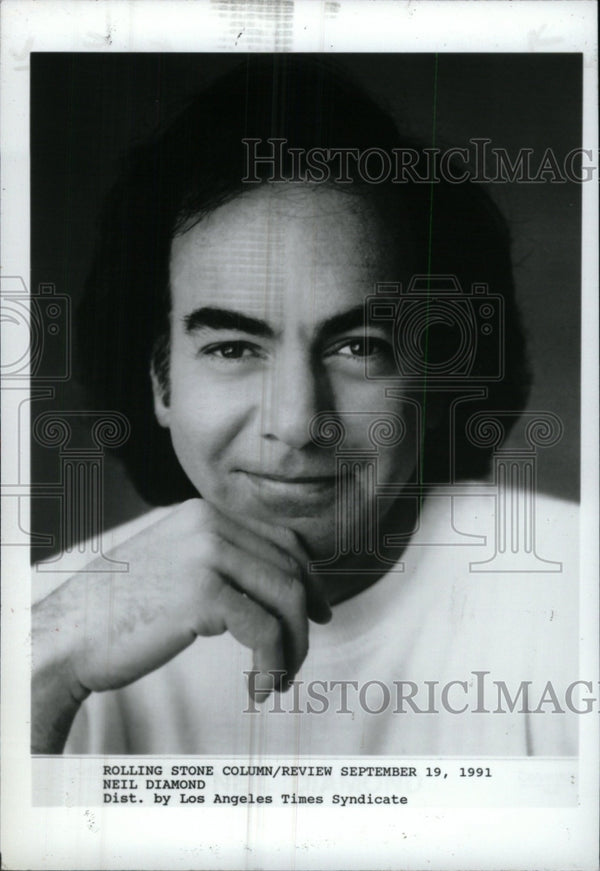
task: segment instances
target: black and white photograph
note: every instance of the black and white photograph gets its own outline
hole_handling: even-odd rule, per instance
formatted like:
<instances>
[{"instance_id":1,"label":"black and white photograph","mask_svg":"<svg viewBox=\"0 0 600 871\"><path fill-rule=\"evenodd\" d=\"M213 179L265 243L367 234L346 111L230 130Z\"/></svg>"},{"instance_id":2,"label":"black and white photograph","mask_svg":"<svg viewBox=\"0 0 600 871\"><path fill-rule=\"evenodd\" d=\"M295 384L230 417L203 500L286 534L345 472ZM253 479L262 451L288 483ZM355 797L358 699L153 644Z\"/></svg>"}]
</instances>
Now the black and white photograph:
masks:
<instances>
[{"instance_id":1,"label":"black and white photograph","mask_svg":"<svg viewBox=\"0 0 600 871\"><path fill-rule=\"evenodd\" d=\"M358 13L398 4L357 4L351 39L322 46L301 34L306 3L198 3L198 16L216 27L197 48L182 29L164 46L106 8L106 30L84 29L66 46L27 45L27 187L20 193L30 238L20 270L8 234L2 279L3 383L13 433L3 445L3 544L27 589L8 601L27 610L27 645L19 682L28 715L19 728L19 752L28 763L31 811L83 813L88 833L112 832L106 867L342 867L495 867L483 844L443 860L446 829L430 855L425 845L429 809L519 815L543 807L558 820L554 853L512 849L502 867L555 867L594 868L593 814L574 848L564 814L588 812L598 715L596 541L589 532L597 507L597 397L589 373L598 349L589 271L598 243L590 241L589 190L597 188L597 131L585 109L590 67L585 45L551 38L554 24L527 31L527 41L439 44L430 16L427 42L359 39ZM176 859L152 859L129 825L164 826L166 808L171 823L150 835L165 850L170 825L187 831ZM70 860L57 835L39 867L94 867L97 846ZM318 813L351 838L336 852L309 822ZM274 812L299 821L300 836L262 838ZM420 839L403 852L392 835L399 816L416 821ZM341 25L344 2L320 4L322 34ZM207 847L224 845L224 820L237 820L238 834L213 865ZM358 850L375 822L382 825L384 847ZM466 24L488 3L459 4ZM204 834L196 849L189 827L192 812ZM4 179L15 154L4 138ZM447 17L449 2L415 4L432 9ZM160 20L175 35L169 13L166 1ZM583 20L593 4L574 3Z\"/></svg>"},{"instance_id":2,"label":"black and white photograph","mask_svg":"<svg viewBox=\"0 0 600 871\"><path fill-rule=\"evenodd\" d=\"M32 57L32 266L41 316L65 303L57 338L72 338L71 371L62 408L41 399L34 406L32 468L56 459L64 492L38 500L58 521L59 554L36 567L42 582L63 580L34 610L33 751L119 754L577 755L577 718L564 698L577 674L577 508L579 473L580 180L589 160L581 149L581 58L576 55L436 56L260 54L233 59L215 55L42 55ZM159 118L158 130L129 149L118 138L137 113ZM109 447L115 441L123 463L109 476L89 447ZM412 100L424 108L420 138L405 132L409 82ZM115 526L108 508L137 511L134 488L144 512ZM112 150L122 161L107 193L101 187ZM520 122L537 94L538 105L529 126L541 143L525 136ZM176 85L209 79L197 96L175 91ZM492 91L493 107L485 120L478 105ZM554 695L563 698L564 716L551 716ZM53 294L46 293L48 275L64 276ZM80 552L83 570L64 578ZM501 102L512 106L490 129ZM58 121L67 141L51 143ZM89 238L96 242L89 264L83 259ZM87 213L104 196L100 219ZM443 137L460 126L459 144Z\"/></svg>"}]
</instances>

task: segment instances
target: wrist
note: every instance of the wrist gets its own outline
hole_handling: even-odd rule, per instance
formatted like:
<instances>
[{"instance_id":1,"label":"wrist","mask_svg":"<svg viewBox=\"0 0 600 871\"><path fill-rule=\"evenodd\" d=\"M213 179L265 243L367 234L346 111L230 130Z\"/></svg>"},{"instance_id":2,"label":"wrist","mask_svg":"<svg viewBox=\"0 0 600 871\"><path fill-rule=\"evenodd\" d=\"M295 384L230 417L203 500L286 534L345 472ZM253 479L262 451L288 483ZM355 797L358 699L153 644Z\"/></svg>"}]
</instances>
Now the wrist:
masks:
<instances>
[{"instance_id":1,"label":"wrist","mask_svg":"<svg viewBox=\"0 0 600 871\"><path fill-rule=\"evenodd\" d=\"M89 691L78 681L72 665L72 648L64 619L59 622L53 618L61 611L59 600L51 596L32 608L33 665L32 674L32 729L31 740L33 753L58 753L62 752L74 718L83 700L89 695Z\"/></svg>"}]
</instances>

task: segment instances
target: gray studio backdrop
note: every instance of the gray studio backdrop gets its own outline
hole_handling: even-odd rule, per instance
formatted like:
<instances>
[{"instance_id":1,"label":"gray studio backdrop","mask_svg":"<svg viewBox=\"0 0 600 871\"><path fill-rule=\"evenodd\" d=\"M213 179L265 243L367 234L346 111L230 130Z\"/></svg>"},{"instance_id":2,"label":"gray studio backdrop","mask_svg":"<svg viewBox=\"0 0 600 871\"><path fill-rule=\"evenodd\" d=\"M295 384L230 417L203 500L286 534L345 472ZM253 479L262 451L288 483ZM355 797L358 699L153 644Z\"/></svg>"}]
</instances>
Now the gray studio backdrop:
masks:
<instances>
[{"instance_id":1,"label":"gray studio backdrop","mask_svg":"<svg viewBox=\"0 0 600 871\"><path fill-rule=\"evenodd\" d=\"M92 255L98 211L114 177L116 161L131 142L145 136L167 115L217 75L244 59L241 55L125 54L33 54L31 68L31 197L32 289L53 287L55 295L68 297L73 309L80 297ZM437 145L466 146L474 138L489 138L494 148L505 148L511 156L528 147L539 157L550 147L561 166L566 153L581 146L581 59L579 55L494 54L438 55L437 88L434 89L435 56L354 54L336 56L396 117L400 127L431 143L433 131L435 90L435 140ZM539 488L569 500L579 496L580 327L580 220L581 184L568 182L533 184L514 182L488 186L511 225L517 294L527 329L534 379L529 408L559 414L566 429L559 445L539 452ZM118 461L109 455L105 459L103 496L106 528L136 515L147 508L127 480ZM53 537L54 544L32 548L34 561L60 548L60 498L50 493L33 501L32 531ZM86 408L75 374L70 379L53 381L54 399L34 399L31 419L43 412ZM57 448L41 447L32 440L32 482L39 484L56 482L60 474Z\"/></svg>"}]
</instances>

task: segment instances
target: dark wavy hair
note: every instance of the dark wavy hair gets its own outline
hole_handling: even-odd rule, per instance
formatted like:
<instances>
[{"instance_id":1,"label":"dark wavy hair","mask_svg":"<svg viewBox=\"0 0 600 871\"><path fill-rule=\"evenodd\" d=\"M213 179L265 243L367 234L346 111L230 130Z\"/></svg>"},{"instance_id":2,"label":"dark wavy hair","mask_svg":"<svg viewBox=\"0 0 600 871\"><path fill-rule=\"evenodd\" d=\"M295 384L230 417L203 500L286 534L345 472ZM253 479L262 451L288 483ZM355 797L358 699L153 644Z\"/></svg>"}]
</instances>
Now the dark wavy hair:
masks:
<instances>
[{"instance_id":1,"label":"dark wavy hair","mask_svg":"<svg viewBox=\"0 0 600 871\"><path fill-rule=\"evenodd\" d=\"M283 169L287 178L292 169L286 162L289 148L378 148L392 153L392 149L411 148L420 155L414 170L422 176L435 167L436 156L406 137L401 137L392 118L345 73L320 57L282 54L268 57L252 56L212 84L151 139L131 150L107 199L101 219L99 238L77 321L78 374L99 405L126 413L133 433L120 452L139 494L152 504L168 504L196 494L181 468L171 446L170 434L155 421L150 374L151 361L168 391L169 329L169 260L172 237L222 204L247 191L244 138L260 139L281 138L287 140ZM521 412L526 402L530 382L523 331L515 302L508 225L482 186L469 181L455 183L442 178L431 185L415 182L368 184L349 163L352 183L341 185L345 191L370 198L386 227L386 240L410 233L416 273L456 275L465 290L475 282L487 282L491 293L503 297L505 325L503 379L488 382L486 399L458 404L450 422L450 402L435 430L428 432L424 446L424 480L429 483L449 480L447 443L450 425L457 433L451 478L475 478L487 473L491 454L462 437L467 416L483 408ZM492 342L476 356L471 373L481 384L498 363ZM445 333L430 333L439 359L444 360ZM263 163L255 168L262 183L266 183L273 169Z\"/></svg>"}]
</instances>

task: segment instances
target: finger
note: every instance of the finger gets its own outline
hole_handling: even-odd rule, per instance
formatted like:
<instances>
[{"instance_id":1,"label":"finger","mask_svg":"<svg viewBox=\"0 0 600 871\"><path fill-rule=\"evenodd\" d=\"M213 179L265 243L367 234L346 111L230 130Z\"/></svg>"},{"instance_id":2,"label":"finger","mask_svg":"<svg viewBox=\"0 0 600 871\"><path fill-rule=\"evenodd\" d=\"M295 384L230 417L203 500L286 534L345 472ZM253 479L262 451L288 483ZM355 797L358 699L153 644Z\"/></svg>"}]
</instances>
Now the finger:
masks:
<instances>
[{"instance_id":1,"label":"finger","mask_svg":"<svg viewBox=\"0 0 600 871\"><path fill-rule=\"evenodd\" d=\"M306 591L299 579L225 541L222 541L214 568L227 578L240 590L245 593L282 621L284 650L286 661L286 670L290 679L297 672L305 658L308 650L308 621L306 609Z\"/></svg>"},{"instance_id":2,"label":"finger","mask_svg":"<svg viewBox=\"0 0 600 871\"><path fill-rule=\"evenodd\" d=\"M252 698L258 702L264 701L274 689L280 689L282 677L286 674L286 667L281 626L277 618L251 599L234 590L231 586L223 583L218 598L222 620L225 627L240 644L253 650L253 668L255 673L249 684L249 690Z\"/></svg>"},{"instance_id":3,"label":"finger","mask_svg":"<svg viewBox=\"0 0 600 871\"><path fill-rule=\"evenodd\" d=\"M239 524L230 522L227 517L219 531L220 535L231 544L236 546L250 554L269 563L287 574L295 576L301 581L303 572L301 562L296 556L291 554L269 540L250 529Z\"/></svg>"},{"instance_id":4,"label":"finger","mask_svg":"<svg viewBox=\"0 0 600 871\"><path fill-rule=\"evenodd\" d=\"M310 557L296 533L292 530L252 518L231 517L224 515L227 520L233 520L234 527L229 526L230 533L242 547L246 546L249 551L260 557L261 544L266 540L273 545L274 550L269 550L269 559L281 568L288 569L284 563L292 557L301 569L303 582L307 592L307 609L310 619L318 623L327 623L331 619L332 613L321 579L309 572Z\"/></svg>"},{"instance_id":5,"label":"finger","mask_svg":"<svg viewBox=\"0 0 600 871\"><path fill-rule=\"evenodd\" d=\"M318 623L327 623L331 619L332 613L331 608L326 600L321 597L319 589L315 587L315 582L303 567L307 564L308 558L303 560L251 530L240 525L234 526L226 520L227 528L221 533L223 537L232 544L238 546L249 554L263 560L276 567L287 575L297 578L303 585L306 592L307 614L310 619Z\"/></svg>"}]
</instances>

